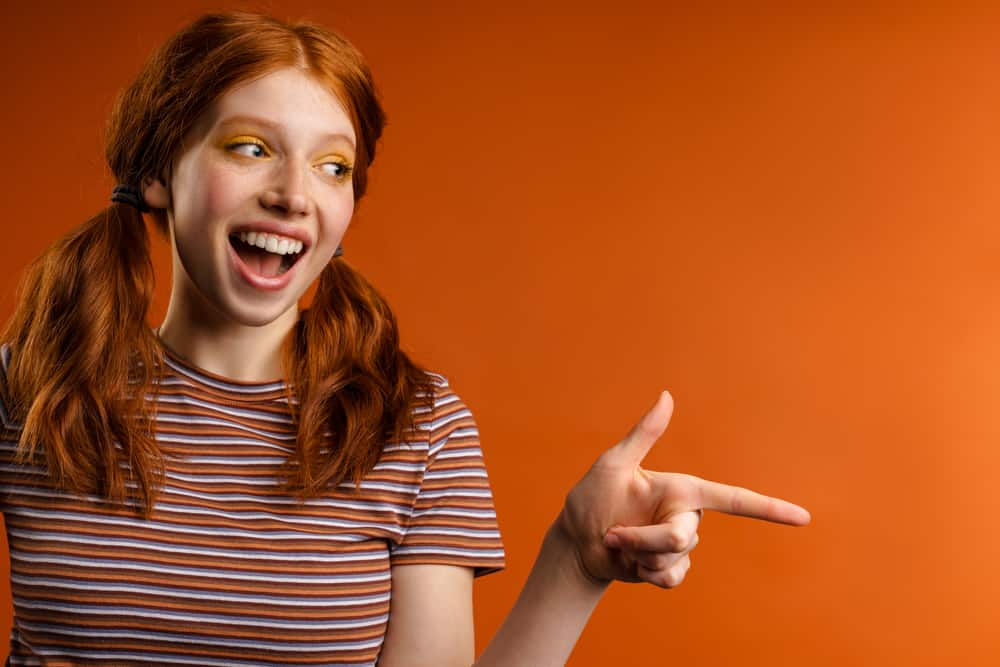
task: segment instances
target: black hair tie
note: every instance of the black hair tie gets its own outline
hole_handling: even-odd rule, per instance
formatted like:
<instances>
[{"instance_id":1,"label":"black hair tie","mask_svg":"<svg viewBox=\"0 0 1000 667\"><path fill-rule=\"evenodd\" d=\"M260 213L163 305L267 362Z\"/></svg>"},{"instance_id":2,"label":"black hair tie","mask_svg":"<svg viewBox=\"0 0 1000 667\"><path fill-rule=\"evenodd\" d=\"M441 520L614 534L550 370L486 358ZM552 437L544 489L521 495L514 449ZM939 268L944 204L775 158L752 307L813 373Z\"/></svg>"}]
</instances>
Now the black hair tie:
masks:
<instances>
[{"instance_id":1,"label":"black hair tie","mask_svg":"<svg viewBox=\"0 0 1000 667\"><path fill-rule=\"evenodd\" d=\"M126 185L119 185L114 188L111 200L113 202L124 203L133 206L141 212L147 212L151 210L144 200L141 191L137 188Z\"/></svg>"}]
</instances>

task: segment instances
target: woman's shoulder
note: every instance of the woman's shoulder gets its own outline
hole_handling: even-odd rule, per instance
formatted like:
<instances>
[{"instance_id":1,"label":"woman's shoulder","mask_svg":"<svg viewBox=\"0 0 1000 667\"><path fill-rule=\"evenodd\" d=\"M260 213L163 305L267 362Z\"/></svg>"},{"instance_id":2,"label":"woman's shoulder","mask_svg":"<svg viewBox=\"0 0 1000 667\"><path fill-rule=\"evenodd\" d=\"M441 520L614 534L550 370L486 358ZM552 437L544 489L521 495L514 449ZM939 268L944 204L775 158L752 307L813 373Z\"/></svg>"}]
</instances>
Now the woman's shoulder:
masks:
<instances>
[{"instance_id":1,"label":"woman's shoulder","mask_svg":"<svg viewBox=\"0 0 1000 667\"><path fill-rule=\"evenodd\" d=\"M448 377L441 373L425 369L424 372L428 378L428 391L423 392L422 396L426 399L425 405L429 406L429 411L433 414L433 419L436 423L440 418L460 412L468 413L469 409L465 401L452 385Z\"/></svg>"},{"instance_id":2,"label":"woman's shoulder","mask_svg":"<svg viewBox=\"0 0 1000 667\"><path fill-rule=\"evenodd\" d=\"M427 381L417 392L417 413L430 414L435 420L442 411L448 412L455 404L460 404L464 407L464 402L450 382L448 376L436 371L422 369Z\"/></svg>"},{"instance_id":3,"label":"woman's shoulder","mask_svg":"<svg viewBox=\"0 0 1000 667\"><path fill-rule=\"evenodd\" d=\"M441 373L426 369L423 369L423 373L428 377L429 383L435 390L437 394L437 389L449 387L449 381L447 377Z\"/></svg>"}]
</instances>

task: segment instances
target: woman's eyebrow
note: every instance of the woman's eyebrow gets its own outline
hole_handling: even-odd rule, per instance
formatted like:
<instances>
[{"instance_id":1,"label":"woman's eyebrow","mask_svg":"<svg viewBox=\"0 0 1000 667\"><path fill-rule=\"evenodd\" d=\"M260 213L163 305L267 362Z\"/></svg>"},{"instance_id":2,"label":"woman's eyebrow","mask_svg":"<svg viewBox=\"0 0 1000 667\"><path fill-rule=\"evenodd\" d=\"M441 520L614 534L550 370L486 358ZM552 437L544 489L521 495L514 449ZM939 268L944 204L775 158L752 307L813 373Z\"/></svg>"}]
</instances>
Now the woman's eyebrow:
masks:
<instances>
[{"instance_id":1,"label":"woman's eyebrow","mask_svg":"<svg viewBox=\"0 0 1000 667\"><path fill-rule=\"evenodd\" d=\"M233 115L225 118L218 123L218 127L224 127L232 125L258 125L275 131L280 130L281 124L275 122L265 118L249 115ZM355 142L350 135L340 132L331 132L323 134L323 140L340 140L346 142L353 150L356 149Z\"/></svg>"}]
</instances>

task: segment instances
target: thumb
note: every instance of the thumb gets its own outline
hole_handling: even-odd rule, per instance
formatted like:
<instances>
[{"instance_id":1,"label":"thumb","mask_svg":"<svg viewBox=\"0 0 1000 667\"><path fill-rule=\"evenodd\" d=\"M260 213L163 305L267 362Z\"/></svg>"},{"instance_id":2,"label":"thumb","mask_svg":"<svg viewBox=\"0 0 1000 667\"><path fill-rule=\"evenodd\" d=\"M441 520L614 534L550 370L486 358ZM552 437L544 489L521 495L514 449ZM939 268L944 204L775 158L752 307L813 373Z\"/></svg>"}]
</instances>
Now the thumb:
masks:
<instances>
[{"instance_id":1,"label":"thumb","mask_svg":"<svg viewBox=\"0 0 1000 667\"><path fill-rule=\"evenodd\" d=\"M629 464L638 466L657 440L667 428L673 411L673 400L668 391L664 390L659 396L656 402L652 407L614 448L617 454L621 455Z\"/></svg>"}]
</instances>

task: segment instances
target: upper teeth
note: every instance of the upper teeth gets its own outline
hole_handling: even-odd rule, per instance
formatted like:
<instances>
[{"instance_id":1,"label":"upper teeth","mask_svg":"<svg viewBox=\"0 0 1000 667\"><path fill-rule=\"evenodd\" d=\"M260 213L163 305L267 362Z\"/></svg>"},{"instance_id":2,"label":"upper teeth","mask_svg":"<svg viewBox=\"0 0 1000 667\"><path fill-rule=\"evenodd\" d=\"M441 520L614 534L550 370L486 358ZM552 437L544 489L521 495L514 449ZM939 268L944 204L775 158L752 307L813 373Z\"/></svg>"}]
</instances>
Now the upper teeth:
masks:
<instances>
[{"instance_id":1,"label":"upper teeth","mask_svg":"<svg viewBox=\"0 0 1000 667\"><path fill-rule=\"evenodd\" d=\"M288 254L294 254L300 252L303 247L303 242L285 237L267 233L260 233L259 232L239 232L239 238L250 245L253 245L272 253L283 255Z\"/></svg>"}]
</instances>

